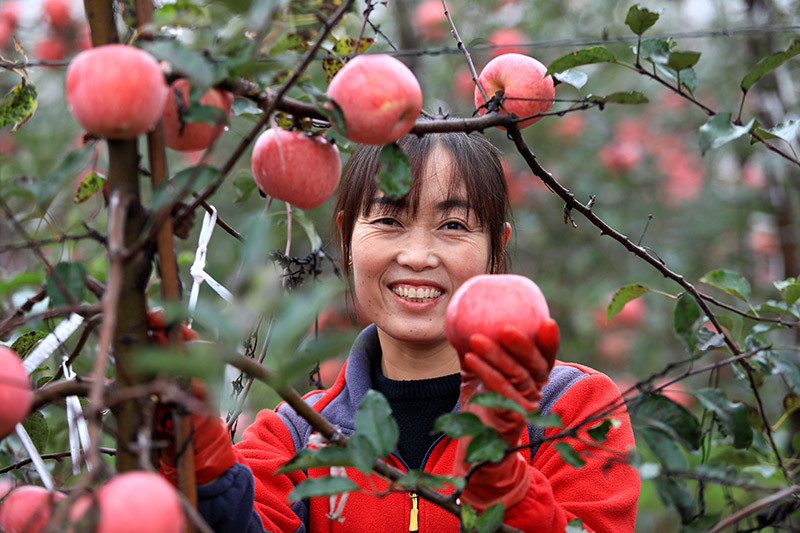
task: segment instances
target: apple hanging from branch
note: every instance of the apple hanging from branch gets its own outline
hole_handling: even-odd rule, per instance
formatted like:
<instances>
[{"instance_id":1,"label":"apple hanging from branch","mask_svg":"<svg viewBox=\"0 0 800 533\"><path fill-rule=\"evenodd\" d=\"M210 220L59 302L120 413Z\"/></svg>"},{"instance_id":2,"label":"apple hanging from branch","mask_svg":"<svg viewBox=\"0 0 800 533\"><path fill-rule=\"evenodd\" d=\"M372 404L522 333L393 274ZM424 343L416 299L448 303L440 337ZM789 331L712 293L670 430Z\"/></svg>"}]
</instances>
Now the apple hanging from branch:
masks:
<instances>
[{"instance_id":1,"label":"apple hanging from branch","mask_svg":"<svg viewBox=\"0 0 800 533\"><path fill-rule=\"evenodd\" d=\"M212 106L221 110L219 123L213 124L206 122L189 122L184 120L182 116L184 110L189 107L189 94L191 87L191 81L185 78L181 78L171 83L163 118L165 144L170 148L180 151L195 151L207 149L224 131L225 125L221 120L223 115L226 121L230 118L233 99L233 95L229 92L214 88L209 89L200 99L199 103L208 106Z\"/></svg>"},{"instance_id":2,"label":"apple hanging from branch","mask_svg":"<svg viewBox=\"0 0 800 533\"><path fill-rule=\"evenodd\" d=\"M500 90L503 97L499 107L499 114L513 114L520 118L548 112L552 107L555 95L554 83L551 76L545 76L547 68L536 59L522 54L508 53L494 58L484 67L479 76L479 82L491 99ZM486 114L485 101L480 90L477 86L474 93L475 103L480 115ZM538 116L517 123L520 128L529 126L542 118Z\"/></svg>"},{"instance_id":3,"label":"apple hanging from branch","mask_svg":"<svg viewBox=\"0 0 800 533\"><path fill-rule=\"evenodd\" d=\"M12 490L4 500L0 510L0 530L9 533L40 533L44 531L51 517L54 503L66 497L64 493L57 491L51 494L45 487L25 485Z\"/></svg>"},{"instance_id":4,"label":"apple hanging from branch","mask_svg":"<svg viewBox=\"0 0 800 533\"><path fill-rule=\"evenodd\" d=\"M18 355L9 348L0 346L0 407L0 439L13 432L16 424L21 422L29 413L33 399L33 395L29 377Z\"/></svg>"}]
</instances>

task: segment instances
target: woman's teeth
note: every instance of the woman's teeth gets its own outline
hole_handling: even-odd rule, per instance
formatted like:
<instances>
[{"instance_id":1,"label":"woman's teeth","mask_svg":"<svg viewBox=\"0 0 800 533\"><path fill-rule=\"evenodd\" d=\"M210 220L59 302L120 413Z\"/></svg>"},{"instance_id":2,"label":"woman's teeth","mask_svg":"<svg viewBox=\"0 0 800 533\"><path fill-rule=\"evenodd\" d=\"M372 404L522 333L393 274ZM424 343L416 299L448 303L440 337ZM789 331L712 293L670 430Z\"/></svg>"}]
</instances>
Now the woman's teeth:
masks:
<instances>
[{"instance_id":1,"label":"woman's teeth","mask_svg":"<svg viewBox=\"0 0 800 533\"><path fill-rule=\"evenodd\" d=\"M391 290L396 294L402 298L414 302L420 302L429 301L437 298L441 295L443 291L435 288L425 288L403 287L392 287Z\"/></svg>"}]
</instances>

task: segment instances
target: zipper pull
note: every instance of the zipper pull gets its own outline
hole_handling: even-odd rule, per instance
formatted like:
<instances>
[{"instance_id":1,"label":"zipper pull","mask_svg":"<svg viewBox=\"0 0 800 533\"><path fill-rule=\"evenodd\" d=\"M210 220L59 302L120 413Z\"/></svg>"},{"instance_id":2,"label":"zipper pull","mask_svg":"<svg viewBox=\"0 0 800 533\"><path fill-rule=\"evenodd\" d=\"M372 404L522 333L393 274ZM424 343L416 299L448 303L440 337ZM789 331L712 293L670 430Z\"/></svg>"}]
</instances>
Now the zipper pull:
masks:
<instances>
[{"instance_id":1,"label":"zipper pull","mask_svg":"<svg viewBox=\"0 0 800 533\"><path fill-rule=\"evenodd\" d=\"M412 508L410 514L409 531L414 532L418 532L419 530L418 517L419 513L418 504L418 496L415 492L410 492L409 495L411 499L412 504Z\"/></svg>"}]
</instances>

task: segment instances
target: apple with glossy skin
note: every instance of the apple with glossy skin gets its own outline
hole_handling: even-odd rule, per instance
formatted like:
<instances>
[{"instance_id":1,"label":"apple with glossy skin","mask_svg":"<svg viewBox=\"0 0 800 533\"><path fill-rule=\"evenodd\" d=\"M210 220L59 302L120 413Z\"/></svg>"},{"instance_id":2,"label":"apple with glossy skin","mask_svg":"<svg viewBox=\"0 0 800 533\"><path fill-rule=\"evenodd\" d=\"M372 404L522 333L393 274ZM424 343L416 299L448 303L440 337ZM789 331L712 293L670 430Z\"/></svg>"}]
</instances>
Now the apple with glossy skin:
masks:
<instances>
[{"instance_id":1,"label":"apple with glossy skin","mask_svg":"<svg viewBox=\"0 0 800 533\"><path fill-rule=\"evenodd\" d=\"M25 485L17 488L10 492L0 508L0 530L9 533L39 533L44 531L50 519L52 512L53 503L63 499L66 495L58 491L51 494L45 487Z\"/></svg>"},{"instance_id":2,"label":"apple with glossy skin","mask_svg":"<svg viewBox=\"0 0 800 533\"><path fill-rule=\"evenodd\" d=\"M452 298L446 310L445 323L445 332L449 341L457 350L460 356L470 351L469 337L476 333L481 333L496 341L501 326L508 324L514 326L531 339L534 340L542 322L550 317L547 303L544 296L536 283L526 277L512 274L483 274L471 278L461 285Z\"/></svg>"},{"instance_id":3,"label":"apple with glossy skin","mask_svg":"<svg viewBox=\"0 0 800 533\"><path fill-rule=\"evenodd\" d=\"M551 76L545 76L547 68L536 59L522 54L508 53L497 57L489 62L480 73L479 82L486 92L489 98L493 97L497 91L502 91L507 99L502 102L499 113L513 114L520 118L547 112L551 109L555 95L554 83ZM474 93L476 107L484 106L485 100L477 86ZM543 117L534 117L518 123L519 128L526 127L540 120ZM479 109L479 114L483 115L487 112L485 107ZM526 100L514 100L519 97Z\"/></svg>"},{"instance_id":4,"label":"apple with glossy skin","mask_svg":"<svg viewBox=\"0 0 800 533\"><path fill-rule=\"evenodd\" d=\"M130 471L111 478L96 492L96 502L99 509L95 533L137 533L144 532L179 533L183 531L185 520L176 490L163 476L152 472L138 471ZM70 518L73 523L79 522L94 502L87 496L80 497L70 510Z\"/></svg>"},{"instance_id":5,"label":"apple with glossy skin","mask_svg":"<svg viewBox=\"0 0 800 533\"><path fill-rule=\"evenodd\" d=\"M168 147L180 151L193 151L204 150L209 146L221 135L225 128L225 124L214 124L203 122L193 122L181 124L180 116L181 110L189 106L189 94L191 87L191 81L185 78L180 78L170 85L163 119L165 142ZM226 119L230 117L232 108L233 96L230 92L211 87L200 99L201 104L219 108L224 112Z\"/></svg>"},{"instance_id":6,"label":"apple with glossy skin","mask_svg":"<svg viewBox=\"0 0 800 533\"><path fill-rule=\"evenodd\" d=\"M87 130L96 135L113 139L132 139L151 130L162 117L167 99L168 87L157 61L149 53L131 46L120 44L111 44L85 50L72 59L66 73L66 98L71 111L79 123Z\"/></svg>"},{"instance_id":7,"label":"apple with glossy skin","mask_svg":"<svg viewBox=\"0 0 800 533\"><path fill-rule=\"evenodd\" d=\"M14 427L28 415L33 401L33 395L29 377L18 355L9 348L0 346L0 407L0 440L14 431Z\"/></svg>"},{"instance_id":8,"label":"apple with glossy skin","mask_svg":"<svg viewBox=\"0 0 800 533\"><path fill-rule=\"evenodd\" d=\"M341 173L341 159L338 148L322 136L311 136L299 131L290 131L279 128L271 128L260 135L254 146L251 161L251 167L254 178L262 192L277 199L288 202L302 209L312 209L324 203L331 195L337 186Z\"/></svg>"},{"instance_id":9,"label":"apple with glossy skin","mask_svg":"<svg viewBox=\"0 0 800 533\"><path fill-rule=\"evenodd\" d=\"M495 47L490 49L490 57L493 58L509 53L524 54L527 50L520 45L528 41L526 35L521 31L512 27L498 29L488 36L487 41Z\"/></svg>"},{"instance_id":10,"label":"apple with glossy skin","mask_svg":"<svg viewBox=\"0 0 800 533\"><path fill-rule=\"evenodd\" d=\"M72 20L70 9L70 0L45 0L43 3L43 10L46 18L52 27L56 29L61 29L71 24Z\"/></svg>"},{"instance_id":11,"label":"apple with glossy skin","mask_svg":"<svg viewBox=\"0 0 800 533\"><path fill-rule=\"evenodd\" d=\"M345 120L347 138L358 143L377 145L387 144L395 141L410 131L421 111L423 101L421 88L418 81L410 69L397 59L384 54L376 55L360 55L352 59L334 76L327 90L327 96L341 107Z\"/></svg>"}]
</instances>

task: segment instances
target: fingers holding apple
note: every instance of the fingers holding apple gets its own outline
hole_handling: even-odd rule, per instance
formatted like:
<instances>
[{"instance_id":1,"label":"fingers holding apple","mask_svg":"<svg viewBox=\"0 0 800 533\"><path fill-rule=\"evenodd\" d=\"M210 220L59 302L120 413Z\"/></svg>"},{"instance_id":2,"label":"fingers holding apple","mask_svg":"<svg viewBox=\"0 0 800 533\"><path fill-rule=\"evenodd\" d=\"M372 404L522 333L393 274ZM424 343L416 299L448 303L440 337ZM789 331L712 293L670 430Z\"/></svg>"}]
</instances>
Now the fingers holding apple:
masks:
<instances>
[{"instance_id":1,"label":"fingers holding apple","mask_svg":"<svg viewBox=\"0 0 800 533\"><path fill-rule=\"evenodd\" d=\"M537 60L525 55L514 53L507 53L492 59L480 73L479 82L490 99L498 93L503 97L498 112L502 114L513 114L519 118L532 117L517 123L521 129L541 120L542 116L532 116L547 113L552 107L555 96L554 82L551 76L545 76L547 68ZM486 114L486 101L477 86L474 93L475 103L480 115Z\"/></svg>"}]
</instances>

